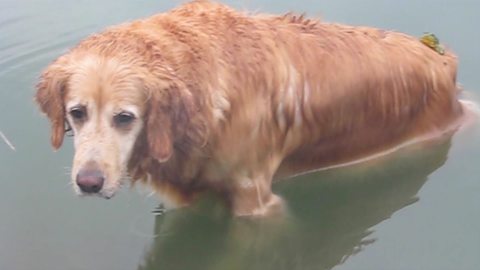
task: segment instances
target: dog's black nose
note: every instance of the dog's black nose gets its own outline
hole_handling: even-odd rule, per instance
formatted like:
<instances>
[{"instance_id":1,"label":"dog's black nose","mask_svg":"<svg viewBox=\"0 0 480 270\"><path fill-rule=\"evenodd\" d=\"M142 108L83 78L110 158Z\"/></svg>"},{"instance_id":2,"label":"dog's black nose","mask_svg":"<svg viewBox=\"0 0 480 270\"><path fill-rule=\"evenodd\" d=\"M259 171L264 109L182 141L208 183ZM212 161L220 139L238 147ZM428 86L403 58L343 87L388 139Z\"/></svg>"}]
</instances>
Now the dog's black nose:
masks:
<instances>
[{"instance_id":1,"label":"dog's black nose","mask_svg":"<svg viewBox=\"0 0 480 270\"><path fill-rule=\"evenodd\" d=\"M76 182L81 191L87 193L96 193L100 191L102 189L105 177L101 171L94 169L83 169L78 172L76 179Z\"/></svg>"}]
</instances>

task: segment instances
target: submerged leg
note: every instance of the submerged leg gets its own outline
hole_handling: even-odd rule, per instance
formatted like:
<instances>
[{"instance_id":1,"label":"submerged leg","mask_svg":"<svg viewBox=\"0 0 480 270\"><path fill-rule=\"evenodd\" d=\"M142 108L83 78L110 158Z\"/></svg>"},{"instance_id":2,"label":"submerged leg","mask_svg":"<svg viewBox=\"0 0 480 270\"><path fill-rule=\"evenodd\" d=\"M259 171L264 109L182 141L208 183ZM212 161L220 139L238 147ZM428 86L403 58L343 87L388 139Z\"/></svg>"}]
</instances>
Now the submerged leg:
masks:
<instances>
[{"instance_id":1,"label":"submerged leg","mask_svg":"<svg viewBox=\"0 0 480 270\"><path fill-rule=\"evenodd\" d=\"M233 212L237 216L267 216L281 213L283 210L283 202L282 198L272 193L271 188L271 179L259 178L243 178L236 181L236 185L230 194L230 200Z\"/></svg>"}]
</instances>

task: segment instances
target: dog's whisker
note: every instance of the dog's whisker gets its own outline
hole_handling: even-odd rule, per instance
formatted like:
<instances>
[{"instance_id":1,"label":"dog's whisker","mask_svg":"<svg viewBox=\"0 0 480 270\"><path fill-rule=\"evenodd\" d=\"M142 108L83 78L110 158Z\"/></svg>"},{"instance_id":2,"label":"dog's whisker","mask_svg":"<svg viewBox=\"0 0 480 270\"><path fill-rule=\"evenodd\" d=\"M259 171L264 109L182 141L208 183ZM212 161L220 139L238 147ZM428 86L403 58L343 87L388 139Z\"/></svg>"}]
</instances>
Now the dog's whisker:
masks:
<instances>
[{"instance_id":1,"label":"dog's whisker","mask_svg":"<svg viewBox=\"0 0 480 270\"><path fill-rule=\"evenodd\" d=\"M151 191L145 196L149 198L150 197L154 196L156 193L154 190Z\"/></svg>"},{"instance_id":2,"label":"dog's whisker","mask_svg":"<svg viewBox=\"0 0 480 270\"><path fill-rule=\"evenodd\" d=\"M71 182L73 181L69 181L63 186L66 188L72 189L75 190L75 183Z\"/></svg>"}]
</instances>

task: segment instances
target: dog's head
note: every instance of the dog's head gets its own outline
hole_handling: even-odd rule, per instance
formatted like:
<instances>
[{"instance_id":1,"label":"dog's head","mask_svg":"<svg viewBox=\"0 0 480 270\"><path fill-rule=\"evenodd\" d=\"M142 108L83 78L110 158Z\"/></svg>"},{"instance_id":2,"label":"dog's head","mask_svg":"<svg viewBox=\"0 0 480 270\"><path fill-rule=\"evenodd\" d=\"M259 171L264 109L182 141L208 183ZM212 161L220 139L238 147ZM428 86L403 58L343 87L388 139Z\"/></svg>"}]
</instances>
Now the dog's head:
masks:
<instances>
[{"instance_id":1,"label":"dog's head","mask_svg":"<svg viewBox=\"0 0 480 270\"><path fill-rule=\"evenodd\" d=\"M174 153L174 145L185 133L186 128L196 111L196 106L190 91L184 85L169 69L161 68L158 63L154 70L146 64L109 57L85 54L79 55L71 52L54 61L43 73L37 87L36 101L50 120L52 129L51 142L54 148L58 149L62 144L66 129L71 129L74 136L75 153L71 175L76 192L82 195L90 194L111 198L128 176L128 165L135 147L146 144L147 153L141 154L160 163L167 162Z\"/></svg>"}]
</instances>

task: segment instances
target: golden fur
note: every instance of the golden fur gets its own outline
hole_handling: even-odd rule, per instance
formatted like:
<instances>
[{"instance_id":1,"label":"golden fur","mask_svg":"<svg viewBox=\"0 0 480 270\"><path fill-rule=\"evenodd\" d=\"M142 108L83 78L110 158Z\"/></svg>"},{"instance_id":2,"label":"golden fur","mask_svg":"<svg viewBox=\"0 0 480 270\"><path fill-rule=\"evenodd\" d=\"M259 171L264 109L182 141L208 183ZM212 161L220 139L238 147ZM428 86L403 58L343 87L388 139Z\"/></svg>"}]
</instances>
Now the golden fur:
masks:
<instances>
[{"instance_id":1,"label":"golden fur","mask_svg":"<svg viewBox=\"0 0 480 270\"><path fill-rule=\"evenodd\" d=\"M271 191L271 180L309 168L322 167L347 162L380 152L422 135L444 130L462 115L462 108L456 98L456 57L449 52L442 56L408 35L366 27L354 27L311 20L289 14L283 16L249 15L209 1L194 1L171 11L111 28L87 38L48 67L39 82L36 100L52 122L52 143L55 148L61 147L64 134L64 122L68 122L74 131L76 152L72 174L73 179L80 168L93 160L107 176L103 196L110 198L126 176L151 183L157 190L178 204L188 203L200 192L211 189L224 195L236 215L264 214L281 202ZM127 130L119 130L110 124L108 119L127 106L137 118ZM68 115L69 107L76 104L87 104L90 127L76 125Z\"/></svg>"}]
</instances>

